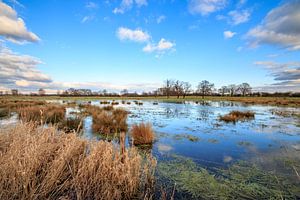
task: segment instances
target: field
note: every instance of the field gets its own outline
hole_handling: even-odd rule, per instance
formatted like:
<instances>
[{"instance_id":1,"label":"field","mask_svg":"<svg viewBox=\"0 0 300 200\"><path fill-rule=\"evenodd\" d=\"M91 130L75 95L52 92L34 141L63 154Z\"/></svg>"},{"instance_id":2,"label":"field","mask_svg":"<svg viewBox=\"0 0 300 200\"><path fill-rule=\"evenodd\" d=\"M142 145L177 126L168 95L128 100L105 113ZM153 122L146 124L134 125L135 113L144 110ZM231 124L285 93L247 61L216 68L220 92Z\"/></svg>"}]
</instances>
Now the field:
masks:
<instances>
[{"instance_id":1,"label":"field","mask_svg":"<svg viewBox=\"0 0 300 200\"><path fill-rule=\"evenodd\" d=\"M299 106L300 98L238 97L187 97L183 99L159 97L122 98L88 97L68 97L46 96L38 97L10 96L0 98L0 109L3 110L0 121L0 177L0 198L29 199L59 198L72 199L111 199L265 199L271 197L275 199L300 199L300 111Z\"/></svg>"}]
</instances>

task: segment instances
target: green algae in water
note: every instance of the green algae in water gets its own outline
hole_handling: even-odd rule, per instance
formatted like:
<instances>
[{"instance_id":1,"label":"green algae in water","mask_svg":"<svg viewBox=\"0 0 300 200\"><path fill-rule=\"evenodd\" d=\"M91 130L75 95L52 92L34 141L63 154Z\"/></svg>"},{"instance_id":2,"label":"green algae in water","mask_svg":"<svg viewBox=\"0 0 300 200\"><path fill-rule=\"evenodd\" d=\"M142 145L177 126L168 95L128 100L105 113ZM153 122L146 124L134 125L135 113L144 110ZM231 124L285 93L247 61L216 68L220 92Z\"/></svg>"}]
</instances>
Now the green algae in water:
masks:
<instances>
[{"instance_id":1,"label":"green algae in water","mask_svg":"<svg viewBox=\"0 0 300 200\"><path fill-rule=\"evenodd\" d=\"M287 179L284 177L274 173L264 171L255 165L244 161L238 162L232 165L227 169L215 169L215 174L201 167L197 166L197 164L190 159L185 158L178 156L174 156L172 160L166 161L159 163L157 168L158 172L158 175L175 183L178 192L188 193L196 199L296 199L300 198L300 184Z\"/></svg>"}]
</instances>

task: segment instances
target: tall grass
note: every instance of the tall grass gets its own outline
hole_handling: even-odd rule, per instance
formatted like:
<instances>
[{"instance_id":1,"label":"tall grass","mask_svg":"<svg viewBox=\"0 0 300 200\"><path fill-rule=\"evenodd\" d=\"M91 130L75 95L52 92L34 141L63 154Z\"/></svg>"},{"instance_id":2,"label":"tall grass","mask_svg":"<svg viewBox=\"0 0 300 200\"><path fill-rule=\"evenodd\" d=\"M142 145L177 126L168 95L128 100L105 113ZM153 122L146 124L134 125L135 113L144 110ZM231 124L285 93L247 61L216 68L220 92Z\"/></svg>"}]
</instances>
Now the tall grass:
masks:
<instances>
[{"instance_id":1,"label":"tall grass","mask_svg":"<svg viewBox=\"0 0 300 200\"><path fill-rule=\"evenodd\" d=\"M6 108L0 108L0 119L6 117L10 115L10 109Z\"/></svg>"},{"instance_id":2,"label":"tall grass","mask_svg":"<svg viewBox=\"0 0 300 200\"><path fill-rule=\"evenodd\" d=\"M46 123L50 123L54 124L64 120L65 116L65 107L61 106L51 105L45 105L43 106L26 107L18 109L18 113L19 119L23 121L24 122L29 122L31 121L36 122L41 124Z\"/></svg>"},{"instance_id":3,"label":"tall grass","mask_svg":"<svg viewBox=\"0 0 300 200\"><path fill-rule=\"evenodd\" d=\"M72 133L66 134L59 132L54 127L46 128L37 128L32 124L20 124L15 127L0 129L0 199L98 199L132 199L137 198L141 199L147 189L146 177L151 177L156 163L153 159L143 160L134 148L127 149L121 156L119 153L119 148L111 143L103 141L98 142L85 140Z\"/></svg>"},{"instance_id":4,"label":"tall grass","mask_svg":"<svg viewBox=\"0 0 300 200\"><path fill-rule=\"evenodd\" d=\"M83 126L83 120L82 118L77 116L78 117L69 117L65 119L58 123L58 127L61 131L62 130L67 133L74 132L80 132L78 131L82 130Z\"/></svg>"},{"instance_id":5,"label":"tall grass","mask_svg":"<svg viewBox=\"0 0 300 200\"><path fill-rule=\"evenodd\" d=\"M154 131L153 133L152 125L149 123L139 123L141 124L136 124L132 125L131 131L131 135L133 140L133 144L136 145L140 145L151 144L154 142L155 136Z\"/></svg>"},{"instance_id":6,"label":"tall grass","mask_svg":"<svg viewBox=\"0 0 300 200\"><path fill-rule=\"evenodd\" d=\"M232 122L234 123L238 121L242 121L254 119L255 115L256 114L250 111L243 111L245 112L239 111L231 111L230 113L223 116L220 116L220 120L229 123L227 122Z\"/></svg>"}]
</instances>

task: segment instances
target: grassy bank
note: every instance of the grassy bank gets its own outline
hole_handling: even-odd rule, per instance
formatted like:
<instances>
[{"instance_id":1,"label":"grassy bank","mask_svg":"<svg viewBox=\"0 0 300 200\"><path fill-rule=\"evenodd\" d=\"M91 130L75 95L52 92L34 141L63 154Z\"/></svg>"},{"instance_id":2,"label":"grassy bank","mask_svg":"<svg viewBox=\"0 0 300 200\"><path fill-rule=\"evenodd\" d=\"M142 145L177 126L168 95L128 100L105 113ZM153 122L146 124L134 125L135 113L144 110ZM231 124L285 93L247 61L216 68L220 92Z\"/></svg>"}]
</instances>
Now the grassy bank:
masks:
<instances>
[{"instance_id":1,"label":"grassy bank","mask_svg":"<svg viewBox=\"0 0 300 200\"><path fill-rule=\"evenodd\" d=\"M193 101L197 102L206 101L224 101L239 102L247 104L259 104L264 105L281 106L300 107L300 98L296 97L240 97L218 96L207 96L203 98L200 96L188 96L184 98L180 97L179 100L177 97L173 96L169 98L165 97L99 97L95 96L87 97L88 96L80 97L71 97L49 96L0 96L0 101L17 101L21 100L32 101L49 101L53 100L72 101L80 100L85 101L100 100L98 101L119 100L127 101L130 100L149 100L169 102L174 102Z\"/></svg>"}]
</instances>

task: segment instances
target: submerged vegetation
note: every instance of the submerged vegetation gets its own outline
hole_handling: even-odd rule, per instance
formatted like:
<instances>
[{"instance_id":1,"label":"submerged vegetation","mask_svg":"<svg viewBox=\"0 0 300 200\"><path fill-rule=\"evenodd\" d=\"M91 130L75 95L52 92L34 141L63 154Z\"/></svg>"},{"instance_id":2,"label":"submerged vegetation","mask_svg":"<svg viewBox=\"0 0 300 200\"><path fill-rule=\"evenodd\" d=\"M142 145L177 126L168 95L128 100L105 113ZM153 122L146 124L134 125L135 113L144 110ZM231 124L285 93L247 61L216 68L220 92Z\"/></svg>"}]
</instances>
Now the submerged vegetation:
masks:
<instances>
[{"instance_id":1,"label":"submerged vegetation","mask_svg":"<svg viewBox=\"0 0 300 200\"><path fill-rule=\"evenodd\" d=\"M133 140L133 144L136 145L144 145L151 144L154 142L155 136L154 132L150 123L145 123L141 122L143 123L137 124L132 125L131 131L131 135Z\"/></svg>"},{"instance_id":2,"label":"submerged vegetation","mask_svg":"<svg viewBox=\"0 0 300 200\"><path fill-rule=\"evenodd\" d=\"M228 123L229 122L236 123L238 121L244 121L254 119L255 115L256 114L250 111L243 111L245 112L239 111L231 111L230 113L223 116L220 116L220 120Z\"/></svg>"},{"instance_id":3,"label":"submerged vegetation","mask_svg":"<svg viewBox=\"0 0 300 200\"><path fill-rule=\"evenodd\" d=\"M155 160L148 158L145 160L132 148L120 152L119 148L108 142L103 141L95 142L86 140L79 137L75 134L65 134L56 130L55 127L45 128L37 128L32 124L21 124L13 127L0 130L0 199L124 199L143 198L149 191L149 180L153 181L153 170L155 166Z\"/></svg>"},{"instance_id":4,"label":"submerged vegetation","mask_svg":"<svg viewBox=\"0 0 300 200\"><path fill-rule=\"evenodd\" d=\"M294 182L279 174L265 171L253 164L242 161L236 163L225 169L217 169L217 173L213 173L204 168L200 167L190 159L188 159L178 156L173 156L173 159L159 163L158 168L158 172L162 177L171 181L170 185L173 185L172 182L176 182L177 190L190 195L196 199L266 199L266 197L272 197L272 199L296 199L300 197L300 183Z\"/></svg>"}]
</instances>

